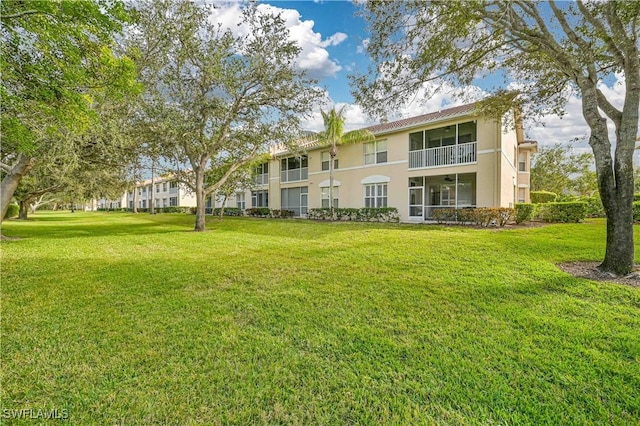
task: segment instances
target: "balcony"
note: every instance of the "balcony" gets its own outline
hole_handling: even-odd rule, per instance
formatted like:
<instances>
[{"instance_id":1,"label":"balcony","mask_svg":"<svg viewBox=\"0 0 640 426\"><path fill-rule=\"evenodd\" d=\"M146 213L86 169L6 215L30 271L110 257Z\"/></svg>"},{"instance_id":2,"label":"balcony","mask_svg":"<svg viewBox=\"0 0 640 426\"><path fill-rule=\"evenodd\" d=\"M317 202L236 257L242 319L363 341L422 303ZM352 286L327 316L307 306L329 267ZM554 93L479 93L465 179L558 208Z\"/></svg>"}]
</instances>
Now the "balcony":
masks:
<instances>
[{"instance_id":1,"label":"balcony","mask_svg":"<svg viewBox=\"0 0 640 426\"><path fill-rule=\"evenodd\" d=\"M409 169L437 167L460 165L469 164L477 162L477 142L470 142L461 144L418 150L409 152Z\"/></svg>"},{"instance_id":2,"label":"balcony","mask_svg":"<svg viewBox=\"0 0 640 426\"><path fill-rule=\"evenodd\" d=\"M258 174L254 177L254 181L256 185L265 185L269 183L269 177L268 173L264 173L262 174Z\"/></svg>"},{"instance_id":3,"label":"balcony","mask_svg":"<svg viewBox=\"0 0 640 426\"><path fill-rule=\"evenodd\" d=\"M308 179L308 167L301 168L286 170L281 170L281 182L288 182L299 181Z\"/></svg>"}]
</instances>

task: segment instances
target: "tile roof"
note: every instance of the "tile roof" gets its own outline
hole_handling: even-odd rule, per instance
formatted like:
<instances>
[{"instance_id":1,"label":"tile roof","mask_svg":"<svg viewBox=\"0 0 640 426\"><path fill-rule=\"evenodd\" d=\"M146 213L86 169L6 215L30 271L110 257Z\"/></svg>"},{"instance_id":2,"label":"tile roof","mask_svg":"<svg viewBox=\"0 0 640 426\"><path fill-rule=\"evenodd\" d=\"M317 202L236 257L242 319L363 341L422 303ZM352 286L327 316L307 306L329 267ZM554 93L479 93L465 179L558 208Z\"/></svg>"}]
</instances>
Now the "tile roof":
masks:
<instances>
[{"instance_id":1,"label":"tile roof","mask_svg":"<svg viewBox=\"0 0 640 426\"><path fill-rule=\"evenodd\" d=\"M474 112L476 104L472 103L446 109L436 112L421 115L404 119L372 126L366 128L376 134L386 133L402 129L409 128L441 120L449 117L467 114Z\"/></svg>"}]
</instances>

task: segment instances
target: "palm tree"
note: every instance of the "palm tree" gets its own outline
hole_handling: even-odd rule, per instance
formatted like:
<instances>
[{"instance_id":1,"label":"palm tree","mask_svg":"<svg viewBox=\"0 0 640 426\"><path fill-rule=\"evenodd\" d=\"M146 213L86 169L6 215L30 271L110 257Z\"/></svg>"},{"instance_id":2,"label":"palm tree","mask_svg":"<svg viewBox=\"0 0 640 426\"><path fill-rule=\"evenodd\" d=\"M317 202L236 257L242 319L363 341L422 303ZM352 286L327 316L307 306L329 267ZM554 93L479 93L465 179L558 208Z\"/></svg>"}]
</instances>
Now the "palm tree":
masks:
<instances>
[{"instance_id":1,"label":"palm tree","mask_svg":"<svg viewBox=\"0 0 640 426\"><path fill-rule=\"evenodd\" d=\"M361 129L350 131L344 134L344 126L345 122L344 111L344 106L337 111L333 108L327 112L321 111L324 124L324 131L314 135L313 140L324 146L330 146L329 157L330 155L329 168L329 206L332 221L334 216L333 191L334 193L334 160L338 152L338 146L346 144L363 143L376 141L373 133L366 129Z\"/></svg>"}]
</instances>

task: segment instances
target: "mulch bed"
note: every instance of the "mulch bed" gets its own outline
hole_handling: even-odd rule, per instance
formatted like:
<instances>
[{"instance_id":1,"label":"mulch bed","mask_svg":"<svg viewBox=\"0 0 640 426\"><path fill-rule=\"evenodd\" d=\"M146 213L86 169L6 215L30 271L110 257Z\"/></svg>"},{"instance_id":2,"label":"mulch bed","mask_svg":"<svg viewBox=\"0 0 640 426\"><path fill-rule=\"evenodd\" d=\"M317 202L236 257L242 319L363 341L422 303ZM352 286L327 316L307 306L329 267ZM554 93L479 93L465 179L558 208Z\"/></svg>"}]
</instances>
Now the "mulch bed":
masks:
<instances>
[{"instance_id":1,"label":"mulch bed","mask_svg":"<svg viewBox=\"0 0 640 426\"><path fill-rule=\"evenodd\" d=\"M636 265L634 272L626 276L616 276L610 273L600 271L597 267L601 262L571 262L558 264L558 267L565 272L570 274L576 277L588 279L601 282L611 282L636 287L640 287L640 265Z\"/></svg>"}]
</instances>

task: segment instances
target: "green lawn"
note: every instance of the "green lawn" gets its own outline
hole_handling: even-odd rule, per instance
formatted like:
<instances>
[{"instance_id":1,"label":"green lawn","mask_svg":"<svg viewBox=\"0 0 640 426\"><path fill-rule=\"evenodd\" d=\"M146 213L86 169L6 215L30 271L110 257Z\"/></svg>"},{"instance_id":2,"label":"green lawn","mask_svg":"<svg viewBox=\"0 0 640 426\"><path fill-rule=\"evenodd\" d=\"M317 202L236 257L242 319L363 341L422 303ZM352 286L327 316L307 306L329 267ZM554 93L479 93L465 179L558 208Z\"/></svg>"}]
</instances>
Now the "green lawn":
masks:
<instances>
[{"instance_id":1,"label":"green lawn","mask_svg":"<svg viewBox=\"0 0 640 426\"><path fill-rule=\"evenodd\" d=\"M454 227L329 223L314 223L302 220L210 219L208 233L192 233L193 215L164 214L78 213L39 213L27 222L6 221L2 233L24 239L2 242L1 286L2 304L0 415L3 424L34 424L34 420L7 420L10 410L67 410L67 424L87 425L144 424L392 424L565 425L640 424L640 289L573 278L557 269L557 262L602 259L606 229L603 221L497 231Z\"/></svg>"}]
</instances>

